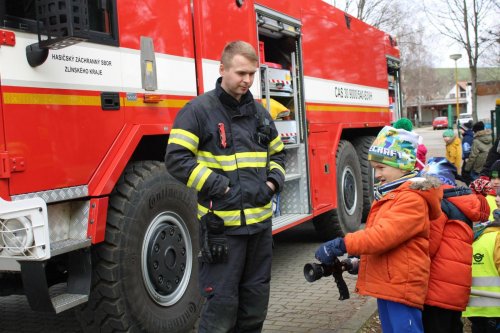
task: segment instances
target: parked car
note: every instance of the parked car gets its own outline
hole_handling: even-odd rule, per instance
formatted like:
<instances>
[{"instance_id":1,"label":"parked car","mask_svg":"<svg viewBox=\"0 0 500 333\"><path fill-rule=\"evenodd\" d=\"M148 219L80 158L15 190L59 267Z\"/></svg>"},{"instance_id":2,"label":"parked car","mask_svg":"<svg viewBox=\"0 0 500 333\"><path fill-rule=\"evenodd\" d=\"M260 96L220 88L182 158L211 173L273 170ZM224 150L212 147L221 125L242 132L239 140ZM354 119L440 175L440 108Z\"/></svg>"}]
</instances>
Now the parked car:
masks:
<instances>
[{"instance_id":1,"label":"parked car","mask_svg":"<svg viewBox=\"0 0 500 333\"><path fill-rule=\"evenodd\" d=\"M459 114L458 122L458 126L461 126L459 125L464 124L470 121L471 122L473 122L473 119L471 114L463 113L465 114Z\"/></svg>"},{"instance_id":2,"label":"parked car","mask_svg":"<svg viewBox=\"0 0 500 333\"><path fill-rule=\"evenodd\" d=\"M433 130L440 129L444 129L448 128L448 118L446 117L435 117L432 123L433 129Z\"/></svg>"}]
</instances>

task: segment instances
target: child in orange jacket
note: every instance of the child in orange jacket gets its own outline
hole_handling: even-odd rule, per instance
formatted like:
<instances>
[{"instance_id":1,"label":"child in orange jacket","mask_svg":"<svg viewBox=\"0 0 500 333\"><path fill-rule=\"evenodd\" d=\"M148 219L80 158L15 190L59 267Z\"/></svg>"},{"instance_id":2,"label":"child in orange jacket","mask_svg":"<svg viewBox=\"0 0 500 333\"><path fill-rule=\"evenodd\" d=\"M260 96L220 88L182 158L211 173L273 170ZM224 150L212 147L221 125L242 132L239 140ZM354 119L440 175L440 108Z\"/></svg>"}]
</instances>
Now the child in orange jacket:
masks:
<instances>
[{"instance_id":1,"label":"child in orange jacket","mask_svg":"<svg viewBox=\"0 0 500 333\"><path fill-rule=\"evenodd\" d=\"M431 333L463 333L462 312L467 307L472 279L472 243L473 239L472 222L488 220L489 208L484 196L475 194L468 187L456 187L455 179L456 169L449 161L442 157L434 157L429 160L427 165L419 175L438 178L442 185L444 198L441 205L443 212L439 218L431 221L429 254L431 259L431 265L428 289L423 312L424 331Z\"/></svg>"},{"instance_id":2,"label":"child in orange jacket","mask_svg":"<svg viewBox=\"0 0 500 333\"><path fill-rule=\"evenodd\" d=\"M430 269L429 246L430 220L438 218L442 212L440 206L442 192L437 181L416 177L415 164L418 137L415 133L387 126L382 129L369 150L368 157L379 182L375 188L375 201L372 206L364 229L330 241L323 244L316 251L316 259L325 264L331 264L336 257L344 255L347 251L351 255L360 255L359 271L356 289L359 294L376 297L383 332L423 332L421 313L426 295Z\"/></svg>"}]
</instances>

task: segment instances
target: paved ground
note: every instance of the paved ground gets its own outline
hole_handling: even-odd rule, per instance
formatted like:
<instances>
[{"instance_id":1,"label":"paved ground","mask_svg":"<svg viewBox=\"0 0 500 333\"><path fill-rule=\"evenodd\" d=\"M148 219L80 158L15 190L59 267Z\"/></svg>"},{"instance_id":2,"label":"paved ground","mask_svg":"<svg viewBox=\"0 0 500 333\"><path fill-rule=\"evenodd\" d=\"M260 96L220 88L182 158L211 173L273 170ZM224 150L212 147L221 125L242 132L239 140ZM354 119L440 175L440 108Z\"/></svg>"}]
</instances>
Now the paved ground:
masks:
<instances>
[{"instance_id":1,"label":"paved ground","mask_svg":"<svg viewBox=\"0 0 500 333\"><path fill-rule=\"evenodd\" d=\"M273 263L271 296L269 312L264 328L265 333L307 332L322 333L330 332L347 333L356 332L375 310L375 304L372 299L361 297L354 293L355 277L345 273L345 279L351 292L351 299L342 301L337 300L339 296L336 286L332 277L323 278L313 283L306 282L303 275L303 267L305 263L314 261L314 251L322 242L317 238L312 223L306 223L275 236L275 250ZM81 331L71 310L56 315L36 313L30 310L24 296L0 297L0 316L1 320L0 333L26 333L30 332L63 333L75 333Z\"/></svg>"},{"instance_id":2,"label":"paved ground","mask_svg":"<svg viewBox=\"0 0 500 333\"><path fill-rule=\"evenodd\" d=\"M321 242L316 236L311 223L306 223L275 236L275 250L273 264L270 306L267 319L264 326L264 333L284 333L288 332L313 333L347 333L356 332L375 311L377 307L373 298L361 297L353 292L357 277L345 273L344 277L351 292L351 299L342 301L338 300L339 295L332 277L323 278L313 283L306 282L303 276L303 265L307 262L314 261L314 252ZM7 333L43 332L52 333L72 333L81 332L71 310L58 315L42 314L32 312L23 296L0 297L0 333ZM424 137L424 142L429 150L428 156L444 156L444 143L442 139L442 131L432 131L432 128L423 128L416 131Z\"/></svg>"},{"instance_id":3,"label":"paved ground","mask_svg":"<svg viewBox=\"0 0 500 333\"><path fill-rule=\"evenodd\" d=\"M422 136L424 140L423 141L424 145L427 147L428 151L427 158L432 157L445 156L445 144L442 135L444 130L432 130L432 127L422 127L424 128L419 128L415 130L418 134ZM455 132L456 134L456 129Z\"/></svg>"},{"instance_id":4,"label":"paved ground","mask_svg":"<svg viewBox=\"0 0 500 333\"><path fill-rule=\"evenodd\" d=\"M76 333L81 331L76 322L76 319L72 311L67 311L57 315L54 314L36 313L31 310L24 296L11 296L7 297L0 297L0 332L5 333L29 333L33 332L50 333Z\"/></svg>"},{"instance_id":5,"label":"paved ground","mask_svg":"<svg viewBox=\"0 0 500 333\"><path fill-rule=\"evenodd\" d=\"M306 282L303 276L303 265L307 262L314 261L314 251L322 242L317 239L314 229L309 222L280 234L275 237L275 252L273 264L270 307L268 316L264 326L264 332L272 333L295 332L337 332L341 333L356 332L375 311L376 305L372 298L362 297L354 293L356 277L344 272L344 278L351 293L351 298L343 301L338 300L339 295L333 277L325 277L313 283Z\"/></svg>"}]
</instances>

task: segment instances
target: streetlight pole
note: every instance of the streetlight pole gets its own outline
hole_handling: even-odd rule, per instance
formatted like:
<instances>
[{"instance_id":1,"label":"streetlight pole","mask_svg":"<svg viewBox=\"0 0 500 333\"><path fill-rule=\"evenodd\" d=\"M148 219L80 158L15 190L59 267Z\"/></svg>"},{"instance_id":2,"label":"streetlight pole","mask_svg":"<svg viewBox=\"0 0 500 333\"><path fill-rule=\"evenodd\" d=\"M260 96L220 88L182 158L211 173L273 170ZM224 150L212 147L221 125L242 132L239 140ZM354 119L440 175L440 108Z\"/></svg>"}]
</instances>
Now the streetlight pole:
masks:
<instances>
[{"instance_id":1,"label":"streetlight pole","mask_svg":"<svg viewBox=\"0 0 500 333\"><path fill-rule=\"evenodd\" d=\"M459 108L459 94L458 79L457 60L458 60L462 57L461 54L454 54L450 55L450 58L455 61L455 73L456 93L456 114L457 130L458 132Z\"/></svg>"}]
</instances>

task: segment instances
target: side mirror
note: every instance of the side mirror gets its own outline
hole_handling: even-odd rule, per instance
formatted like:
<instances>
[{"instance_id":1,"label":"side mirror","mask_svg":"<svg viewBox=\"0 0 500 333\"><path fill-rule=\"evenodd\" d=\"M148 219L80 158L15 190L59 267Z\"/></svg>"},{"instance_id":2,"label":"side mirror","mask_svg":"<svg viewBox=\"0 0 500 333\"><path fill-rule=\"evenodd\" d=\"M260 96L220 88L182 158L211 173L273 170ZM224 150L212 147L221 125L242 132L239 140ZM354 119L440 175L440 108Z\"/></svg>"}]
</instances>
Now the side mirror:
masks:
<instances>
[{"instance_id":1,"label":"side mirror","mask_svg":"<svg viewBox=\"0 0 500 333\"><path fill-rule=\"evenodd\" d=\"M47 49L43 49L39 47L39 43L35 43L30 45L26 46L26 54L27 60L30 66L32 67L36 67L44 63L46 60L48 56L49 50Z\"/></svg>"},{"instance_id":2,"label":"side mirror","mask_svg":"<svg viewBox=\"0 0 500 333\"><path fill-rule=\"evenodd\" d=\"M30 45L26 48L28 63L33 67L41 65L47 58L49 49L55 50L67 47L87 40L89 33L89 21L87 0L36 0L36 15L37 23L38 43Z\"/></svg>"}]
</instances>

